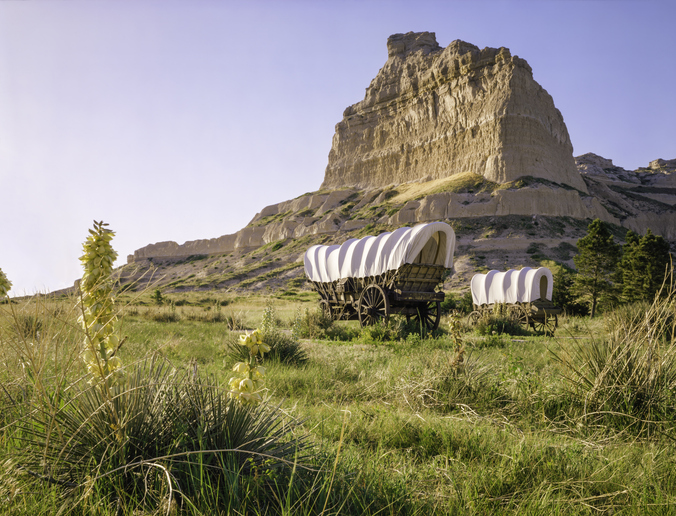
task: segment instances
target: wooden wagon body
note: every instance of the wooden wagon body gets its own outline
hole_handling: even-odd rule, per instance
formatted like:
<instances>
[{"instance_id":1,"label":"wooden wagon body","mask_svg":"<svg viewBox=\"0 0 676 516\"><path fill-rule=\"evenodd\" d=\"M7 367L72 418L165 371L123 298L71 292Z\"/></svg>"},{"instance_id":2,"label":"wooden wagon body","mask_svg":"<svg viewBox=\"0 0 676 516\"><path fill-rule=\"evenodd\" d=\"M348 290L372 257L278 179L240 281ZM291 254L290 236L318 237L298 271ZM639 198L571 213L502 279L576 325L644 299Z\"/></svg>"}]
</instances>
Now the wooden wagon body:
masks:
<instances>
[{"instance_id":1,"label":"wooden wagon body","mask_svg":"<svg viewBox=\"0 0 676 516\"><path fill-rule=\"evenodd\" d=\"M471 286L474 310L469 316L470 323L476 323L482 316L502 310L521 324L526 329L530 327L537 331L552 335L558 325L558 315L563 311L552 302L553 278L551 271L546 267L536 268L526 268L501 272L494 270L486 274L479 274L474 276L471 281Z\"/></svg>"},{"instance_id":2,"label":"wooden wagon body","mask_svg":"<svg viewBox=\"0 0 676 516\"><path fill-rule=\"evenodd\" d=\"M412 228L401 228L391 233L384 233L378 236L350 240L340 246L312 246L305 255L305 273L320 297L320 306L325 314L335 320L345 320L358 319L363 326L387 320L391 314L401 314L425 326L430 331L438 328L440 316L440 303L444 298L444 293L437 290L452 262L455 245L455 235L451 227L444 223L436 222L428 224L421 224Z\"/></svg>"}]
</instances>

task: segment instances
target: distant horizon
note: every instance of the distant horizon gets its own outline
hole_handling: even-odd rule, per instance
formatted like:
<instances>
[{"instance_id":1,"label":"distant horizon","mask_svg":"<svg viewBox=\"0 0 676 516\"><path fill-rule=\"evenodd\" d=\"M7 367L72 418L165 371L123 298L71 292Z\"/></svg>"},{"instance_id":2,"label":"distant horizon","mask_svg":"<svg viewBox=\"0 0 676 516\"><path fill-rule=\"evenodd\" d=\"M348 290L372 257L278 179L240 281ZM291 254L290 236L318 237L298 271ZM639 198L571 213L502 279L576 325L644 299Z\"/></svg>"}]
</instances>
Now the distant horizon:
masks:
<instances>
[{"instance_id":1,"label":"distant horizon","mask_svg":"<svg viewBox=\"0 0 676 516\"><path fill-rule=\"evenodd\" d=\"M395 33L432 31L443 48L458 38L480 47L505 47L529 63L535 79L552 97L566 124L577 157L592 152L629 171L649 167L650 161L676 159L676 102L673 57L676 3L664 1L553 0L549 2L480 0L475 2L423 0L413 5L404 0L372 0L317 3L301 0L275 1L146 0L124 3L109 0L55 0L51 2L0 2L0 192L6 215L0 226L0 267L12 283L11 297L69 288L80 275L81 246L94 220L104 220L116 234L112 244L119 254L115 267L125 264L127 255L154 242L211 239L239 231L263 208L317 190L322 183L334 130L345 108L362 100L367 86L387 59L386 38Z\"/></svg>"}]
</instances>

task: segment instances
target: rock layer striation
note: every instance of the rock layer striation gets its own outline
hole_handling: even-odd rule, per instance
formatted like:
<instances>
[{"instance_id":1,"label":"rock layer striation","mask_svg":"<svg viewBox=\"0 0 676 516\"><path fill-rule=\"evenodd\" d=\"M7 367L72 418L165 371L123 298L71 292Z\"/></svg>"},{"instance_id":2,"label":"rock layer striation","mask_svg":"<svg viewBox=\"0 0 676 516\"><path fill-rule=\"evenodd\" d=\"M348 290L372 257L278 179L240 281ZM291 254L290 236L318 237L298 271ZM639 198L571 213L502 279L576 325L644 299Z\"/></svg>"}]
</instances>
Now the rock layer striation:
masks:
<instances>
[{"instance_id":1,"label":"rock layer striation","mask_svg":"<svg viewBox=\"0 0 676 516\"><path fill-rule=\"evenodd\" d=\"M542 178L586 192L586 186L575 166L572 146L563 118L550 96L533 78L531 68L525 60L511 54L507 48L483 48L458 40L443 49L438 45L433 32L413 33L392 35L388 40L388 60L366 90L365 100L346 108L342 121L337 124L322 189L333 189L341 187L371 188L422 180L432 180L464 173L478 174L493 182L507 183L524 176Z\"/></svg>"}]
</instances>

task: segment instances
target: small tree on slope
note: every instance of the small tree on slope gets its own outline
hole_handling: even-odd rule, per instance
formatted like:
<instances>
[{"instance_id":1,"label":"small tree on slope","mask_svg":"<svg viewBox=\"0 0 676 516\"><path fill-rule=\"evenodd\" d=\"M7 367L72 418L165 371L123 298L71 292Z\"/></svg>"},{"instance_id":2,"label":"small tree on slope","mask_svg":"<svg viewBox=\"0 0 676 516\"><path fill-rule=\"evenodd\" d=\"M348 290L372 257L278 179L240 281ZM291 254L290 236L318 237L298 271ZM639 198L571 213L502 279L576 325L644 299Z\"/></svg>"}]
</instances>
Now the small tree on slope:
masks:
<instances>
[{"instance_id":1,"label":"small tree on slope","mask_svg":"<svg viewBox=\"0 0 676 516\"><path fill-rule=\"evenodd\" d=\"M670 272L671 258L669 251L669 244L660 236L656 236L648 229L646 234L642 237L631 231L627 232L626 243L623 247L623 255L620 264L620 270L622 281L622 297L624 301L629 302L643 301L652 302L656 294L661 288L666 276Z\"/></svg>"},{"instance_id":2,"label":"small tree on slope","mask_svg":"<svg viewBox=\"0 0 676 516\"><path fill-rule=\"evenodd\" d=\"M612 280L621 256L621 246L615 243L609 225L597 218L588 227L588 234L577 242L579 254L574 257L574 262L578 270L574 285L575 293L590 304L590 316L594 317L599 300L606 295L612 294L615 288Z\"/></svg>"}]
</instances>

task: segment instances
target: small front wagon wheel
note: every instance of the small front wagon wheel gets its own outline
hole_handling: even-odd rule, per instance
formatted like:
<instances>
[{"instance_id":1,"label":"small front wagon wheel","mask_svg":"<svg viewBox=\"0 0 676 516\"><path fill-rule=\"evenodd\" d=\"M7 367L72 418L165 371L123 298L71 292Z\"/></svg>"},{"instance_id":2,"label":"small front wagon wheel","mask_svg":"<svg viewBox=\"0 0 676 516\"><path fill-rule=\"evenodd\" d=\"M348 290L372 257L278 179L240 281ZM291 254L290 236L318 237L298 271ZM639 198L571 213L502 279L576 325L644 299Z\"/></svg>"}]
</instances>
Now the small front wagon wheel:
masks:
<instances>
[{"instance_id":1,"label":"small front wagon wheel","mask_svg":"<svg viewBox=\"0 0 676 516\"><path fill-rule=\"evenodd\" d=\"M359 299L358 308L358 314L361 327L373 325L377 322L382 322L387 323L390 314L389 301L385 292L379 285L371 284L364 289Z\"/></svg>"},{"instance_id":2,"label":"small front wagon wheel","mask_svg":"<svg viewBox=\"0 0 676 516\"><path fill-rule=\"evenodd\" d=\"M482 316L482 312L475 310L470 313L467 318L468 322L471 326L475 326L478 323Z\"/></svg>"},{"instance_id":3,"label":"small front wagon wheel","mask_svg":"<svg viewBox=\"0 0 676 516\"><path fill-rule=\"evenodd\" d=\"M527 311L523 306L517 305L512 305L509 310L509 314L524 330L528 330L529 326L531 322Z\"/></svg>"}]
</instances>

